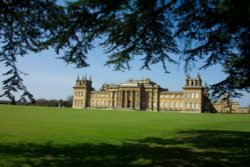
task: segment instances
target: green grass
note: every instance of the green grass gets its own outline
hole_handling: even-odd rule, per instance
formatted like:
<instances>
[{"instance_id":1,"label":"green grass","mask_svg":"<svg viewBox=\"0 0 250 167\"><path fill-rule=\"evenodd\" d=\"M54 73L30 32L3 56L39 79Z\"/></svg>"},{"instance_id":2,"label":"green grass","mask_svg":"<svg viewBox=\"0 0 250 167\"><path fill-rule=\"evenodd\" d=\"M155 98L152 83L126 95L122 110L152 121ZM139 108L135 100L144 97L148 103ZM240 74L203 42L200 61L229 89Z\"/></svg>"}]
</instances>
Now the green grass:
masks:
<instances>
[{"instance_id":1,"label":"green grass","mask_svg":"<svg viewBox=\"0 0 250 167\"><path fill-rule=\"evenodd\" d=\"M35 107L0 105L0 166L248 166L250 158L250 114L202 114L174 113L166 112L158 113L154 112L94 110L78 110L59 108Z\"/></svg>"}]
</instances>

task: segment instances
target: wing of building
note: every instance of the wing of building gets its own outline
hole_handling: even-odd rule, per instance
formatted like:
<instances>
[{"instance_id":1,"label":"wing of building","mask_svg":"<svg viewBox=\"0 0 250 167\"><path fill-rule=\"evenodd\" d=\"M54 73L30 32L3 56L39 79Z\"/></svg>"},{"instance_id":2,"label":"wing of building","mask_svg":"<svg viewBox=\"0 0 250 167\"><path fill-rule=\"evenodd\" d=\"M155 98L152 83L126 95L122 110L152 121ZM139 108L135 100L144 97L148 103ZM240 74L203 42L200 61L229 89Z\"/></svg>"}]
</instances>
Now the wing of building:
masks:
<instances>
[{"instance_id":1,"label":"wing of building","mask_svg":"<svg viewBox=\"0 0 250 167\"><path fill-rule=\"evenodd\" d=\"M118 85L112 84L103 84L101 91L95 91L92 86L92 82L91 78L84 77L83 79L77 79L75 87L73 87L74 92L73 99L73 108L106 108L129 109L138 110L161 111L178 111L195 112L199 113L208 111L212 112L215 111L214 105L211 102L208 97L207 86L202 84L202 80L199 74L194 79L189 76L186 77L184 86L181 91L170 91L161 87L157 84L149 79L135 80L129 80L125 82Z\"/></svg>"}]
</instances>

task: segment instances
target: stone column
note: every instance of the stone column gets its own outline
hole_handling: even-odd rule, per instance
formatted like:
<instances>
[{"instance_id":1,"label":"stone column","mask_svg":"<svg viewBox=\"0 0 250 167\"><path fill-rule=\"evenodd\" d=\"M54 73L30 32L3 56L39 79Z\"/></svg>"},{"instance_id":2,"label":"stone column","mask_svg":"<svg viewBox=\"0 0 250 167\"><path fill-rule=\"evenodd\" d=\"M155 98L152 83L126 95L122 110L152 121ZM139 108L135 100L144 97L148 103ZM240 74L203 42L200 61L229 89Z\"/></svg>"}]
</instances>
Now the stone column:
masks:
<instances>
[{"instance_id":1,"label":"stone column","mask_svg":"<svg viewBox=\"0 0 250 167\"><path fill-rule=\"evenodd\" d=\"M192 79L190 79L189 82L189 86L193 86L192 83Z\"/></svg>"},{"instance_id":2,"label":"stone column","mask_svg":"<svg viewBox=\"0 0 250 167\"><path fill-rule=\"evenodd\" d=\"M126 91L124 91L125 95L124 96L124 108L127 108L128 100L128 92Z\"/></svg>"},{"instance_id":3,"label":"stone column","mask_svg":"<svg viewBox=\"0 0 250 167\"><path fill-rule=\"evenodd\" d=\"M140 111L141 107L141 94L140 89L137 93L137 102L138 106L137 106Z\"/></svg>"},{"instance_id":4,"label":"stone column","mask_svg":"<svg viewBox=\"0 0 250 167\"><path fill-rule=\"evenodd\" d=\"M113 108L114 106L114 93L115 92L111 91L111 106L109 107Z\"/></svg>"},{"instance_id":5,"label":"stone column","mask_svg":"<svg viewBox=\"0 0 250 167\"><path fill-rule=\"evenodd\" d=\"M121 100L120 98L121 102L121 108L124 108L124 100L125 92L123 90L121 93Z\"/></svg>"},{"instance_id":6,"label":"stone column","mask_svg":"<svg viewBox=\"0 0 250 167\"><path fill-rule=\"evenodd\" d=\"M156 106L155 110L158 111L160 110L159 97L160 96L159 93L158 88L155 92L156 94L155 103L156 101Z\"/></svg>"},{"instance_id":7,"label":"stone column","mask_svg":"<svg viewBox=\"0 0 250 167\"><path fill-rule=\"evenodd\" d=\"M151 109L153 112L154 108L154 89L152 89L151 94Z\"/></svg>"},{"instance_id":8,"label":"stone column","mask_svg":"<svg viewBox=\"0 0 250 167\"><path fill-rule=\"evenodd\" d=\"M130 99L131 103L130 106L133 110L134 106L134 91L132 89Z\"/></svg>"},{"instance_id":9,"label":"stone column","mask_svg":"<svg viewBox=\"0 0 250 167\"><path fill-rule=\"evenodd\" d=\"M135 91L134 99L135 103L134 101L135 105L134 103L135 107L133 108L137 109L138 107L138 97L137 93L139 92Z\"/></svg>"},{"instance_id":10,"label":"stone column","mask_svg":"<svg viewBox=\"0 0 250 167\"><path fill-rule=\"evenodd\" d=\"M121 108L121 91L117 91L117 107L120 108Z\"/></svg>"},{"instance_id":11,"label":"stone column","mask_svg":"<svg viewBox=\"0 0 250 167\"><path fill-rule=\"evenodd\" d=\"M131 108L133 108L134 110L135 106L135 91L133 89L132 94L131 100L132 98L131 102L132 102Z\"/></svg>"}]
</instances>

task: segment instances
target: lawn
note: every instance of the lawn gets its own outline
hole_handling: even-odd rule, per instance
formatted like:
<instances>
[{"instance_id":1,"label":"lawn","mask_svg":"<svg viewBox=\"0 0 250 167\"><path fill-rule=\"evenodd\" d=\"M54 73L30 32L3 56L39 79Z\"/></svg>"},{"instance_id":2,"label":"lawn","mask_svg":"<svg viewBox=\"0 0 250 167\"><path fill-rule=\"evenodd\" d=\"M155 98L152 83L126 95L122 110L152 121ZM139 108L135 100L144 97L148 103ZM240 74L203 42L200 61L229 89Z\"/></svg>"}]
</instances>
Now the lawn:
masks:
<instances>
[{"instance_id":1,"label":"lawn","mask_svg":"<svg viewBox=\"0 0 250 167\"><path fill-rule=\"evenodd\" d=\"M250 114L202 114L186 113L156 112L105 110L77 110L61 108L33 107L0 105L0 166L111 166L200 166L248 166L250 162Z\"/></svg>"}]
</instances>

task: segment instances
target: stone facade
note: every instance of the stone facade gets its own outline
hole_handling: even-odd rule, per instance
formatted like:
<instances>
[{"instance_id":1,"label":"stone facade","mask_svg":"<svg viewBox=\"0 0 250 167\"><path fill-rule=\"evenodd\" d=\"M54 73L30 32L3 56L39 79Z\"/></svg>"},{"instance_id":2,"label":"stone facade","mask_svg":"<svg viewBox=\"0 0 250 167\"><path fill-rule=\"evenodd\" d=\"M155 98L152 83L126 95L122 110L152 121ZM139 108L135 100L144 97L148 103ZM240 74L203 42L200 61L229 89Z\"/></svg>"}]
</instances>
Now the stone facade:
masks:
<instances>
[{"instance_id":1,"label":"stone facade","mask_svg":"<svg viewBox=\"0 0 250 167\"><path fill-rule=\"evenodd\" d=\"M246 113L246 110L242 110L240 107L239 103L234 101L231 99L230 98L226 93L225 95L221 97L222 98L217 101L218 102L213 103L213 106L217 112L222 113Z\"/></svg>"},{"instance_id":2,"label":"stone facade","mask_svg":"<svg viewBox=\"0 0 250 167\"><path fill-rule=\"evenodd\" d=\"M100 91L95 91L92 87L92 82L90 78L85 77L82 79L77 78L75 87L73 87L74 92L73 101L73 108L106 108L129 109L137 110L160 111L178 111L195 112L200 113L206 111L213 111L213 106L210 102L207 92L207 86L202 84L202 80L198 74L196 78L192 78L187 75L184 86L182 91L170 91L161 87L154 82L149 79L135 80L129 80L126 82L118 85L110 84L104 84Z\"/></svg>"}]
</instances>

